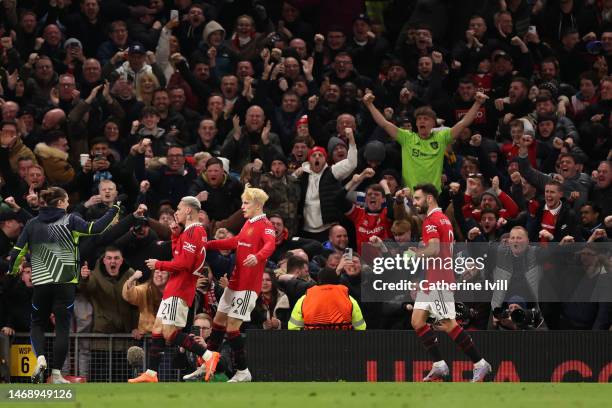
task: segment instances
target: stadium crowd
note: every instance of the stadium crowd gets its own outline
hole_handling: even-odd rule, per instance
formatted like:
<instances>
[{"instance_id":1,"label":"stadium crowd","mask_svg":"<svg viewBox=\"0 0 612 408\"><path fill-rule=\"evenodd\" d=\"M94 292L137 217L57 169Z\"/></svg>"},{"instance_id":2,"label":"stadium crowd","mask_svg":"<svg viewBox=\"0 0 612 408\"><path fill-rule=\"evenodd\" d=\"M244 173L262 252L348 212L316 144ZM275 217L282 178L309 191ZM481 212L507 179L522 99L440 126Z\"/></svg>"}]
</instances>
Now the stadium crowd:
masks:
<instances>
[{"instance_id":1,"label":"stadium crowd","mask_svg":"<svg viewBox=\"0 0 612 408\"><path fill-rule=\"evenodd\" d=\"M202 204L199 221L206 226L209 240L235 236L245 222L240 209L245 184L264 189L270 197L264 210L275 228L276 250L269 259L257 305L244 329L287 330L293 307L324 273L326 283L344 285L363 313L367 329L410 329L410 304L361 302L361 244L388 242L419 244L422 218L413 210L411 194L416 184L433 183L440 191L440 204L452 220L457 242L606 242L612 231L612 76L612 0L463 0L333 0L164 0L3 0L0 4L0 164L2 200L0 218L1 333L8 336L30 329L31 266L27 260L9 272L8 255L28 220L39 215L41 190L58 185L70 193L70 210L89 221L101 218L117 201L121 208L111 227L100 234L80 238L78 294L74 309L75 332L130 333L137 340L150 333L169 272L147 269L145 259L172 259L170 226L177 205L183 196L195 196ZM208 276L200 278L189 321L202 328L201 344L235 264L233 251L207 251ZM572 303L543 308L547 329L609 330L612 326L612 303ZM507 315L491 317L493 305L509 309L539 307L514 296L468 305L464 324L471 328L517 329ZM593 278L610 271L610 253L588 247L575 260ZM525 247L498 261L505 269L538 269Z\"/></svg>"}]
</instances>

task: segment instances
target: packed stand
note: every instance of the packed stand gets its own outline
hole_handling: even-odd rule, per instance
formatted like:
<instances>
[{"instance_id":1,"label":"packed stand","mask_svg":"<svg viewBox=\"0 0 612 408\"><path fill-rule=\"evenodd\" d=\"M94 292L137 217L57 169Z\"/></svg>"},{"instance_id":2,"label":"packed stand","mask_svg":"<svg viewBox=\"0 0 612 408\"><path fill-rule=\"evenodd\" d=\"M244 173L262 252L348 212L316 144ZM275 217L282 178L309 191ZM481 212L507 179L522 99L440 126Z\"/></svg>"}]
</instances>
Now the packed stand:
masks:
<instances>
[{"instance_id":1,"label":"packed stand","mask_svg":"<svg viewBox=\"0 0 612 408\"><path fill-rule=\"evenodd\" d=\"M150 332L169 272L146 268L145 259L172 259L171 226L180 198L195 195L202 205L198 220L207 227L209 240L234 237L242 228L241 195L246 185L262 188L270 196L265 208L276 234L276 250L267 262L261 293L246 329L284 330L304 327L291 313L317 283L342 285L336 296L348 298L362 317L352 315L354 329L410 329L411 304L361 302L362 244L392 242L419 244L422 218L411 205L414 186L429 182L439 189L441 203L452 221L457 242L606 242L612 231L612 115L612 1L359 1L271 0L239 1L26 1L4 0L0 5L1 67L0 71L2 210L0 214L1 274L0 328L5 336L28 331L33 270L27 258L9 272L9 254L29 219L39 215L42 191L54 185L70 193L70 210L89 222L102 218L115 203L121 204L110 228L80 238L75 330L98 333L130 333L137 340ZM464 324L471 328L518 329L508 314L491 313L494 308L537 310L546 317L534 326L551 329L611 329L612 307L609 303L561 303L545 308L508 295L490 302L463 305ZM202 342L236 262L233 250L207 251L207 276L200 278L186 331L202 326L202 333L193 333ZM591 250L576 257L591 277L610 271L610 252ZM525 246L513 256L530 263Z\"/></svg>"}]
</instances>

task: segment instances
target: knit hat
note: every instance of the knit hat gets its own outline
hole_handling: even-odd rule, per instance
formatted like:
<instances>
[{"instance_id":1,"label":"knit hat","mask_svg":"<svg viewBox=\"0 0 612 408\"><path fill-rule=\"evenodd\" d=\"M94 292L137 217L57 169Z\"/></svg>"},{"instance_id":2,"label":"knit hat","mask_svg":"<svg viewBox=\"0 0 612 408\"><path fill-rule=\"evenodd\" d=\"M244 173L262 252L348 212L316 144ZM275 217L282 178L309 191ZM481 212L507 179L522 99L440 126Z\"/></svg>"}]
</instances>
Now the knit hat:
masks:
<instances>
[{"instance_id":1,"label":"knit hat","mask_svg":"<svg viewBox=\"0 0 612 408\"><path fill-rule=\"evenodd\" d=\"M301 125L308 125L308 115L303 115L297 120L296 124L296 128L300 126Z\"/></svg>"},{"instance_id":2,"label":"knit hat","mask_svg":"<svg viewBox=\"0 0 612 408\"><path fill-rule=\"evenodd\" d=\"M367 161L373 161L380 162L384 161L386 155L385 148L383 143L379 141L370 141L365 147L364 152L364 156Z\"/></svg>"},{"instance_id":3,"label":"knit hat","mask_svg":"<svg viewBox=\"0 0 612 408\"><path fill-rule=\"evenodd\" d=\"M523 134L526 135L535 136L535 131L530 121L524 118L520 118L519 121L520 119L523 123L523 129L524 127Z\"/></svg>"},{"instance_id":4,"label":"knit hat","mask_svg":"<svg viewBox=\"0 0 612 408\"><path fill-rule=\"evenodd\" d=\"M313 154L317 152L322 153L327 161L328 156L327 152L324 148L319 146L314 146L316 147L311 148L308 153L307 156L307 160L309 160L312 155Z\"/></svg>"},{"instance_id":5,"label":"knit hat","mask_svg":"<svg viewBox=\"0 0 612 408\"><path fill-rule=\"evenodd\" d=\"M335 149L338 145L342 145L346 148L348 148L346 143L341 139L337 137L331 137L328 143L327 150L328 154L333 154L333 153Z\"/></svg>"},{"instance_id":6,"label":"knit hat","mask_svg":"<svg viewBox=\"0 0 612 408\"><path fill-rule=\"evenodd\" d=\"M276 152L271 158L270 162L270 166L274 161L280 161L284 163L286 167L287 165L288 167L288 160L286 156L282 153L280 152Z\"/></svg>"},{"instance_id":7,"label":"knit hat","mask_svg":"<svg viewBox=\"0 0 612 408\"><path fill-rule=\"evenodd\" d=\"M503 205L501 201L497 195L492 188L490 188L481 194L481 202L483 196L488 195L492 196L496 202L498 207L498 210L501 210L503 207Z\"/></svg>"}]
</instances>

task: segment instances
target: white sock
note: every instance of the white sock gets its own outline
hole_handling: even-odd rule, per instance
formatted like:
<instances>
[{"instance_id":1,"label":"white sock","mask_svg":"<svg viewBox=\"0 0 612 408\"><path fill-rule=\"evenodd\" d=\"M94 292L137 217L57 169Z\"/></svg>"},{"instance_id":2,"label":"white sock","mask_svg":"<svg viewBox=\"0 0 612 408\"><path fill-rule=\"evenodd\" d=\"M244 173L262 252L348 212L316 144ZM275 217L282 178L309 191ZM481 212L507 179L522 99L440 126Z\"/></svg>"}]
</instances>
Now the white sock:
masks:
<instances>
[{"instance_id":1,"label":"white sock","mask_svg":"<svg viewBox=\"0 0 612 408\"><path fill-rule=\"evenodd\" d=\"M146 374L152 377L155 376L156 376L157 372L153 370L149 369L147 369Z\"/></svg>"},{"instance_id":2,"label":"white sock","mask_svg":"<svg viewBox=\"0 0 612 408\"><path fill-rule=\"evenodd\" d=\"M444 360L440 360L440 361L435 362L434 361L433 366L437 368L444 367L447 365L445 361Z\"/></svg>"},{"instance_id":3,"label":"white sock","mask_svg":"<svg viewBox=\"0 0 612 408\"><path fill-rule=\"evenodd\" d=\"M202 357L203 357L204 361L208 361L213 355L213 352L209 351L211 350L206 350Z\"/></svg>"},{"instance_id":4,"label":"white sock","mask_svg":"<svg viewBox=\"0 0 612 408\"><path fill-rule=\"evenodd\" d=\"M475 367L479 368L485 366L486 362L483 357L482 359L475 363L474 364Z\"/></svg>"},{"instance_id":5,"label":"white sock","mask_svg":"<svg viewBox=\"0 0 612 408\"><path fill-rule=\"evenodd\" d=\"M61 371L57 369L52 369L52 375L55 376L61 376Z\"/></svg>"}]
</instances>

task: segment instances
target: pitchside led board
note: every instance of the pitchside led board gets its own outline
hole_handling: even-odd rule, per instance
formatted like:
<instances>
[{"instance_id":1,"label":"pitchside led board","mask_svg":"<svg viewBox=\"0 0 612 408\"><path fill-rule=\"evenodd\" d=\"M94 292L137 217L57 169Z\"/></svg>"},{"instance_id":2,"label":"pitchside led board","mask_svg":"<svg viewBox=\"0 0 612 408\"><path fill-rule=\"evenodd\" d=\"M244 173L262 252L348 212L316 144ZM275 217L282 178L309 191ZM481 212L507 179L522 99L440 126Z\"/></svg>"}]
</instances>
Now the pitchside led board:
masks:
<instances>
[{"instance_id":1,"label":"pitchside led board","mask_svg":"<svg viewBox=\"0 0 612 408\"><path fill-rule=\"evenodd\" d=\"M36 357L30 344L14 344L11 346L10 363L10 373L11 377L29 377L33 374L36 364Z\"/></svg>"}]
</instances>

